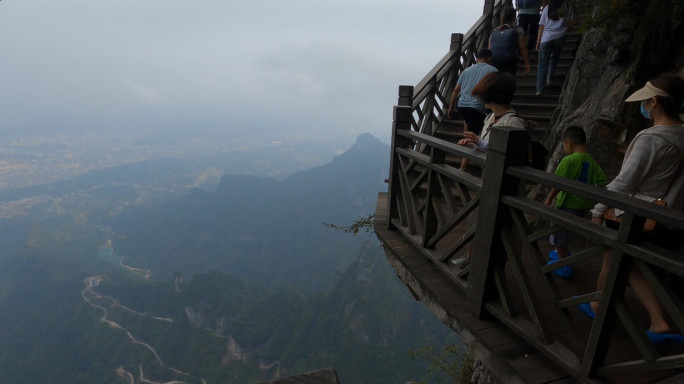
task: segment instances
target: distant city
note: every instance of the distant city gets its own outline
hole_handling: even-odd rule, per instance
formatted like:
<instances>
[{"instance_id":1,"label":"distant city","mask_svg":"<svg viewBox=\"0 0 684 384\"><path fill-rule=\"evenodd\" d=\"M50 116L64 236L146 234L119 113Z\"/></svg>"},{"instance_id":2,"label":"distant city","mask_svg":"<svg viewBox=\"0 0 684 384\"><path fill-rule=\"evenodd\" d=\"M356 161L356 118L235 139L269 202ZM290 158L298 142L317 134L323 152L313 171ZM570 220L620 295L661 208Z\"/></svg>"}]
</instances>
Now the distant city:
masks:
<instances>
[{"instance_id":1,"label":"distant city","mask_svg":"<svg viewBox=\"0 0 684 384\"><path fill-rule=\"evenodd\" d=\"M39 185L80 175L95 170L160 158L183 158L224 154L230 152L257 148L261 144L255 140L251 142L230 142L219 140L202 139L163 141L158 139L153 140L141 134L129 133L115 134L63 134L51 136L27 137L0 143L0 192L33 185ZM271 145L270 141L264 140L261 146Z\"/></svg>"}]
</instances>

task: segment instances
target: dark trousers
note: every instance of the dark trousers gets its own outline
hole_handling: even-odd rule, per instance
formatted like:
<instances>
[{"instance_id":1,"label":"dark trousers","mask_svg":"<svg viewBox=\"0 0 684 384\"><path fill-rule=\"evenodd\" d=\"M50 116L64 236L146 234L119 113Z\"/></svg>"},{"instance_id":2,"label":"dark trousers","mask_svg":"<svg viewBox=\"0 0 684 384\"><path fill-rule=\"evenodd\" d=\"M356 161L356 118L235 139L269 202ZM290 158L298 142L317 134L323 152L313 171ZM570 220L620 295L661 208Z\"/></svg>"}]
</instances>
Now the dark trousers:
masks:
<instances>
[{"instance_id":1,"label":"dark trousers","mask_svg":"<svg viewBox=\"0 0 684 384\"><path fill-rule=\"evenodd\" d=\"M529 53L533 52L535 48L538 35L539 28L540 14L518 14L518 23L521 28L523 28L528 36L527 47Z\"/></svg>"},{"instance_id":2,"label":"dark trousers","mask_svg":"<svg viewBox=\"0 0 684 384\"><path fill-rule=\"evenodd\" d=\"M479 135L482 130L484 124L485 114L474 108L466 107L458 107L458 111L465 121L468 126L468 130L475 133Z\"/></svg>"},{"instance_id":3,"label":"dark trousers","mask_svg":"<svg viewBox=\"0 0 684 384\"><path fill-rule=\"evenodd\" d=\"M517 56L515 59L508 61L500 61L492 60L492 61L491 65L495 67L500 72L504 72L509 73L515 77L518 65L519 58L518 60Z\"/></svg>"}]
</instances>

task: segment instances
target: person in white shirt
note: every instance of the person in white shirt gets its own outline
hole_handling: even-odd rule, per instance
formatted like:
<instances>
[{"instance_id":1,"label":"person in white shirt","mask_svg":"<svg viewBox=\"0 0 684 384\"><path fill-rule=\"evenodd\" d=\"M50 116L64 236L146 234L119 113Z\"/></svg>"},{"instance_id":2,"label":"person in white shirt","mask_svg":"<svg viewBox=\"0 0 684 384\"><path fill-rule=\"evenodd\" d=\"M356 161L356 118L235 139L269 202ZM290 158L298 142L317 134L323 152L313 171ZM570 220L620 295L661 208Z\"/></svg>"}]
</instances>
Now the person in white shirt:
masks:
<instances>
[{"instance_id":1,"label":"person in white shirt","mask_svg":"<svg viewBox=\"0 0 684 384\"><path fill-rule=\"evenodd\" d=\"M543 94L544 88L552 83L555 73L558 60L565 44L568 28L572 24L573 20L572 10L569 6L566 10L563 7L563 0L550 0L549 5L543 9L539 24L539 29L536 48L539 52L538 59L537 86L536 94L539 95Z\"/></svg>"}]
</instances>

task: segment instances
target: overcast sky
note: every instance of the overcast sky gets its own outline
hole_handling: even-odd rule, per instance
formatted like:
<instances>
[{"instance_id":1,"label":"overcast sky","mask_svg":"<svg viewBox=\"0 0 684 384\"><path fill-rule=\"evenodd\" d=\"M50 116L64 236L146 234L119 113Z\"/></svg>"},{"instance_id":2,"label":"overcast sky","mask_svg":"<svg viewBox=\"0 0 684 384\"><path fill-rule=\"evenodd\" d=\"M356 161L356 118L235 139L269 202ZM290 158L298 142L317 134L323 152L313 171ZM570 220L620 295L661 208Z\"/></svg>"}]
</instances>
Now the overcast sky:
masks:
<instances>
[{"instance_id":1,"label":"overcast sky","mask_svg":"<svg viewBox=\"0 0 684 384\"><path fill-rule=\"evenodd\" d=\"M399 84L416 84L447 51L451 32L466 32L482 12L483 1L474 0L150 0L0 0L0 133L75 130L83 131L144 130L225 133L284 139L370 132L386 141L391 127L391 111Z\"/></svg>"}]
</instances>

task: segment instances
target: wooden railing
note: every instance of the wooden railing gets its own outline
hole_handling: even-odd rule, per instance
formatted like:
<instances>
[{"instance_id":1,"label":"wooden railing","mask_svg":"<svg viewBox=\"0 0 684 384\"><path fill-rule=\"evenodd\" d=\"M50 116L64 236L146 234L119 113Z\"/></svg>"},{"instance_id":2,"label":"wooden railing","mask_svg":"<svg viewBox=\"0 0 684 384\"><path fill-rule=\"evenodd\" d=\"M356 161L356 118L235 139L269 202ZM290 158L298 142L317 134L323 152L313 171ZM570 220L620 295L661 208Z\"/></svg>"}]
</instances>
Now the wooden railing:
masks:
<instances>
[{"instance_id":1,"label":"wooden railing","mask_svg":"<svg viewBox=\"0 0 684 384\"><path fill-rule=\"evenodd\" d=\"M529 138L526 130L493 127L489 149L486 155L414 130L412 106L395 106L387 223L390 229L399 231L415 250L430 260L467 295L470 312L477 316L493 316L577 379L588 382L595 377L609 377L636 372L652 372L684 367L684 350L659 350L650 342L634 314L640 310L624 296L631 268L638 268L655 292L678 332L684 333L684 306L677 295L671 292L662 271L668 271L670 278L684 278L684 261L681 254L643 240L644 219L649 218L674 229L684 231L684 213L523 166L524 154ZM566 191L626 211L617 231L565 213L526 197L525 186L531 183ZM583 267L612 250L612 262L604 287L575 297L564 293L552 271L563 266ZM546 236L564 228L587 241L586 249L552 265L547 265L543 250ZM594 300L600 301L600 308L588 334L579 332L570 315L570 309L578 304ZM619 325L623 326L620 342L628 344L640 356L617 361L608 351ZM454 156L468 158L472 164L483 166L482 178L458 170L448 159ZM462 269L449 262L469 250L472 257L471 265ZM528 221L532 216L546 225L535 229ZM520 288L520 293L512 297L511 282ZM534 283L544 288L534 290Z\"/></svg>"},{"instance_id":2,"label":"wooden railing","mask_svg":"<svg viewBox=\"0 0 684 384\"><path fill-rule=\"evenodd\" d=\"M450 50L416 87L400 86L398 103L394 111L387 217L388 229L396 230L412 245L414 250L428 259L467 295L470 312L477 316L493 316L580 381L590 382L593 377L612 377L633 372L658 371L684 367L684 350L659 350L651 344L634 314L634 306L624 296L631 268L638 268L654 290L677 332L684 333L684 305L663 281L662 270L678 278L684 278L684 261L682 255L642 239L643 220L650 218L669 227L684 231L684 213L519 165L523 160L522 148L527 148L529 137L526 131L509 128L493 128L488 153L484 154L435 137L444 115L450 94L463 70L475 62L475 51L486 46L493 25L498 23L504 0L486 0L483 14L467 34L452 34ZM525 185L536 184L565 191L626 211L619 230L613 230L570 215L527 198L524 192ZM610 270L602 290L592 290L577 297L564 293L552 273L554 269L565 266L582 267L609 251L613 253ZM587 240L586 249L552 265L547 265L542 249L547 236L564 228ZM570 309L581 302L600 300L600 308L588 334L579 334L570 314ZM640 357L620 360L608 355L618 323L624 327L627 340ZM459 171L453 158L468 158L472 166L484 167L480 176ZM462 269L450 262L457 257L470 252L472 263ZM534 228L528 222L529 217L546 224L541 228ZM514 298L509 287L513 281L521 292ZM554 330L548 320L548 315L554 319ZM532 289L541 280L542 289Z\"/></svg>"},{"instance_id":3,"label":"wooden railing","mask_svg":"<svg viewBox=\"0 0 684 384\"><path fill-rule=\"evenodd\" d=\"M469 217L478 204L478 199L470 200L470 191L477 192L481 186L481 180L447 165L443 166L438 170L430 167L434 160L456 155L470 159L476 165L483 165L484 157L481 153L453 145L434 136L445 114L451 94L462 71L476 61L475 55L478 50L487 46L492 29L499 21L505 0L485 0L483 14L466 34L452 34L450 50L416 86L400 86L398 104L394 112L391 167L389 182L390 206L390 218L399 220L408 227L408 235L413 235L421 231L424 235L420 243L430 250L443 241L447 234ZM437 190L441 191L443 199L452 211L457 209L456 201L451 197L450 188L456 188L462 191L460 199L465 208L447 219L441 215L442 210L432 206L439 201L431 197L422 203L408 196L421 193L421 185L426 182L430 185L428 196L433 196ZM472 231L465 234L462 240L440 255L429 254L431 258L444 262L451 260L457 252L463 251L472 239L475 227ZM407 152L406 147L416 145L413 151ZM420 219L424 212L428 215L426 220ZM415 171L419 172L417 177L409 176Z\"/></svg>"},{"instance_id":4,"label":"wooden railing","mask_svg":"<svg viewBox=\"0 0 684 384\"><path fill-rule=\"evenodd\" d=\"M412 113L411 125L413 130L430 135L433 135L438 123L443 120L451 94L462 71L476 62L475 54L479 49L487 47L489 37L494 25L498 25L505 0L485 0L484 13L466 34L452 34L451 39L450 50L424 78L415 86L399 86L398 106L410 106Z\"/></svg>"}]
</instances>

